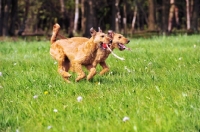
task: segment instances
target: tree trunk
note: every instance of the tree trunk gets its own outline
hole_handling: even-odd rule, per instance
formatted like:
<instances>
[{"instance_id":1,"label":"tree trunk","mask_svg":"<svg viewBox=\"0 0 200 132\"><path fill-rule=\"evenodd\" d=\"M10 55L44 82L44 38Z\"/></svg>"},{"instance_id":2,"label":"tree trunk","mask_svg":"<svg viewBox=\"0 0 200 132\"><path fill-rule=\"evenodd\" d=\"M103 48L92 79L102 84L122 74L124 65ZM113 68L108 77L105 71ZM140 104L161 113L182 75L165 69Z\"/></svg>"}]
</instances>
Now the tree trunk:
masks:
<instances>
[{"instance_id":1,"label":"tree trunk","mask_svg":"<svg viewBox=\"0 0 200 132\"><path fill-rule=\"evenodd\" d=\"M166 33L167 31L167 27L168 21L167 23L167 18L168 14L167 16L168 11L167 8L169 4L169 2L165 0L162 0L162 29L163 33Z\"/></svg>"},{"instance_id":2,"label":"tree trunk","mask_svg":"<svg viewBox=\"0 0 200 132\"><path fill-rule=\"evenodd\" d=\"M74 22L74 26L73 33L76 33L77 31L78 22L79 16L79 0L75 0L75 13Z\"/></svg>"},{"instance_id":3,"label":"tree trunk","mask_svg":"<svg viewBox=\"0 0 200 132\"><path fill-rule=\"evenodd\" d=\"M115 31L116 29L116 25L115 27L116 23L115 24L116 15L115 17L116 12L116 8L114 0L112 3L112 9L111 22L111 29Z\"/></svg>"},{"instance_id":4,"label":"tree trunk","mask_svg":"<svg viewBox=\"0 0 200 132\"><path fill-rule=\"evenodd\" d=\"M60 0L60 2L61 10L60 8L62 17L64 20L65 15L65 13L64 15L65 11L64 0Z\"/></svg>"},{"instance_id":5,"label":"tree trunk","mask_svg":"<svg viewBox=\"0 0 200 132\"><path fill-rule=\"evenodd\" d=\"M179 24L180 26L179 21L179 10L177 6L175 6L175 19L177 28L179 28Z\"/></svg>"},{"instance_id":6,"label":"tree trunk","mask_svg":"<svg viewBox=\"0 0 200 132\"><path fill-rule=\"evenodd\" d=\"M85 11L86 17L86 29L84 35L86 37L91 37L90 32L89 32L91 27L95 28L96 26L96 21L95 17L96 19L94 10L95 6L94 8L94 3L93 2L95 1L91 0L88 0L84 2L86 2L85 10L86 12Z\"/></svg>"},{"instance_id":7,"label":"tree trunk","mask_svg":"<svg viewBox=\"0 0 200 132\"><path fill-rule=\"evenodd\" d=\"M172 24L175 10L175 0L170 0L170 5L171 5L169 13L168 26L168 32L171 32L172 30Z\"/></svg>"},{"instance_id":8,"label":"tree trunk","mask_svg":"<svg viewBox=\"0 0 200 132\"><path fill-rule=\"evenodd\" d=\"M199 0L194 0L194 3L193 10L194 8L192 18L191 24L192 22L191 26L191 29L195 32L199 31L198 30L198 16L200 3Z\"/></svg>"},{"instance_id":9,"label":"tree trunk","mask_svg":"<svg viewBox=\"0 0 200 132\"><path fill-rule=\"evenodd\" d=\"M188 32L191 28L190 17L190 4L189 0L186 0L186 18L187 22L186 20L187 26L187 27Z\"/></svg>"},{"instance_id":10,"label":"tree trunk","mask_svg":"<svg viewBox=\"0 0 200 132\"><path fill-rule=\"evenodd\" d=\"M22 24L21 23L20 28L18 32L18 35L23 35L21 34L25 31L27 18L28 18L29 8L29 0L26 0L25 3L25 12L23 17Z\"/></svg>"},{"instance_id":11,"label":"tree trunk","mask_svg":"<svg viewBox=\"0 0 200 132\"><path fill-rule=\"evenodd\" d=\"M155 29L155 4L154 0L148 0L149 5L149 9L148 22L148 30L150 31L154 31Z\"/></svg>"},{"instance_id":12,"label":"tree trunk","mask_svg":"<svg viewBox=\"0 0 200 132\"><path fill-rule=\"evenodd\" d=\"M60 21L60 25L62 28L62 30L63 28L68 35L69 33L69 36L73 36L73 28L72 23L70 23L74 21L70 19L74 19L72 17L72 13L68 13L68 15L65 7L65 5L64 0L60 0L60 10L61 14ZM70 27L71 25L72 27Z\"/></svg>"},{"instance_id":13,"label":"tree trunk","mask_svg":"<svg viewBox=\"0 0 200 132\"><path fill-rule=\"evenodd\" d=\"M116 10L115 19L115 28L116 32L119 32L119 25L121 16L120 15L119 4L119 0L115 0L115 6Z\"/></svg>"},{"instance_id":14,"label":"tree trunk","mask_svg":"<svg viewBox=\"0 0 200 132\"><path fill-rule=\"evenodd\" d=\"M4 8L4 15L3 28L3 36L8 36L9 35L8 30L8 23L9 25L8 21L9 23L10 9L9 11L11 4L11 0L6 0Z\"/></svg>"},{"instance_id":15,"label":"tree trunk","mask_svg":"<svg viewBox=\"0 0 200 132\"><path fill-rule=\"evenodd\" d=\"M133 15L132 24L131 32L134 33L135 29L135 24L137 16L137 6L136 4Z\"/></svg>"},{"instance_id":16,"label":"tree trunk","mask_svg":"<svg viewBox=\"0 0 200 132\"><path fill-rule=\"evenodd\" d=\"M11 16L11 21L9 30L9 34L12 36L15 35L15 25L17 14L18 0L12 0Z\"/></svg>"},{"instance_id":17,"label":"tree trunk","mask_svg":"<svg viewBox=\"0 0 200 132\"><path fill-rule=\"evenodd\" d=\"M136 1L138 9L138 13L137 16L138 14L137 18L138 18L137 24L139 28L139 29L143 29L147 22L148 25L148 18L147 11L143 9L143 3L146 1L144 0L137 1L139 0ZM144 23L143 19L144 20L146 21ZM140 21L141 19L142 21ZM140 13L141 12L143 13Z\"/></svg>"},{"instance_id":18,"label":"tree trunk","mask_svg":"<svg viewBox=\"0 0 200 132\"><path fill-rule=\"evenodd\" d=\"M85 33L85 29L87 28L85 26L86 22L85 11L85 0L81 0L81 13L82 13L81 17L82 15L81 20L81 25L82 33Z\"/></svg>"},{"instance_id":19,"label":"tree trunk","mask_svg":"<svg viewBox=\"0 0 200 132\"><path fill-rule=\"evenodd\" d=\"M73 12L67 14L69 14L70 25L69 26L69 33L68 31L69 37L68 35L69 38L74 37L73 31L74 27L73 29L74 25L74 22L73 15L74 17Z\"/></svg>"},{"instance_id":20,"label":"tree trunk","mask_svg":"<svg viewBox=\"0 0 200 132\"><path fill-rule=\"evenodd\" d=\"M126 12L127 1L126 0L124 1L123 10L123 24L124 34L127 34L127 10Z\"/></svg>"},{"instance_id":21,"label":"tree trunk","mask_svg":"<svg viewBox=\"0 0 200 132\"><path fill-rule=\"evenodd\" d=\"M2 0L0 0L0 36L2 36L3 32L2 33L3 27L3 9L2 11L3 4Z\"/></svg>"}]
</instances>

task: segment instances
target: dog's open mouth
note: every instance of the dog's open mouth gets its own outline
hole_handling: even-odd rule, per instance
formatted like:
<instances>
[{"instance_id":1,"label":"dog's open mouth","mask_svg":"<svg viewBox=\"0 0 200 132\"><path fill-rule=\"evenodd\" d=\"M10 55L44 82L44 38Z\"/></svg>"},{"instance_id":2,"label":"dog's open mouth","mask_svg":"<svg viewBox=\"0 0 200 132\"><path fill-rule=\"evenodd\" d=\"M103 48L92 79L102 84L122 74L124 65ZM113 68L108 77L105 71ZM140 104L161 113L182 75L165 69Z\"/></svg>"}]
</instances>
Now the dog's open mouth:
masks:
<instances>
[{"instance_id":1,"label":"dog's open mouth","mask_svg":"<svg viewBox=\"0 0 200 132\"><path fill-rule=\"evenodd\" d=\"M101 45L101 48L105 50L106 49L111 46L111 44L103 43L99 44Z\"/></svg>"},{"instance_id":2,"label":"dog's open mouth","mask_svg":"<svg viewBox=\"0 0 200 132\"><path fill-rule=\"evenodd\" d=\"M106 49L107 48L107 44L105 43L103 43L102 46L103 49Z\"/></svg>"},{"instance_id":3,"label":"dog's open mouth","mask_svg":"<svg viewBox=\"0 0 200 132\"><path fill-rule=\"evenodd\" d=\"M121 43L118 43L118 46L120 50L125 50L127 47Z\"/></svg>"},{"instance_id":4,"label":"dog's open mouth","mask_svg":"<svg viewBox=\"0 0 200 132\"><path fill-rule=\"evenodd\" d=\"M124 44L120 43L118 43L119 50L121 50L121 51L126 49L129 50L131 49L129 48L127 48Z\"/></svg>"}]
</instances>

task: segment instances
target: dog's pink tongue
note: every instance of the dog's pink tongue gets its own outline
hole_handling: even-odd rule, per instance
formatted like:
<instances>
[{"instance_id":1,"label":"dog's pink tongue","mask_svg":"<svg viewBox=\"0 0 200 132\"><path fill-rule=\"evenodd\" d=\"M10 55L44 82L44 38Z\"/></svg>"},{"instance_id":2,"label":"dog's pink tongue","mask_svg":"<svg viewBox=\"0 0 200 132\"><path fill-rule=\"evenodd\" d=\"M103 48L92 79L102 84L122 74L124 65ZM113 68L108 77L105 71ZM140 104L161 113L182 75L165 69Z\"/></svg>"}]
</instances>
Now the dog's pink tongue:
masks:
<instances>
[{"instance_id":1,"label":"dog's pink tongue","mask_svg":"<svg viewBox=\"0 0 200 132\"><path fill-rule=\"evenodd\" d=\"M127 48L125 45L121 44L119 45L124 49L130 50L130 48Z\"/></svg>"},{"instance_id":2,"label":"dog's pink tongue","mask_svg":"<svg viewBox=\"0 0 200 132\"><path fill-rule=\"evenodd\" d=\"M125 49L126 49L126 46L121 44L121 47Z\"/></svg>"},{"instance_id":3,"label":"dog's pink tongue","mask_svg":"<svg viewBox=\"0 0 200 132\"><path fill-rule=\"evenodd\" d=\"M103 43L102 47L105 48L107 48L107 44L105 43Z\"/></svg>"}]
</instances>

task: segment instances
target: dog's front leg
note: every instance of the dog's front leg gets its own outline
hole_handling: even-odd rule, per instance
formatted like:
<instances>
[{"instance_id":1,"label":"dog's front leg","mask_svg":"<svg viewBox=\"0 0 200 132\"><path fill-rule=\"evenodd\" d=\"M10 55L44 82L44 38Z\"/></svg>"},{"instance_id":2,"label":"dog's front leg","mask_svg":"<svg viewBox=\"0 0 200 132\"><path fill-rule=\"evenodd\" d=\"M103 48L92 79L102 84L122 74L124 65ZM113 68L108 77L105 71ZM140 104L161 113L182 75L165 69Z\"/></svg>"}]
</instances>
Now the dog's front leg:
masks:
<instances>
[{"instance_id":1,"label":"dog's front leg","mask_svg":"<svg viewBox=\"0 0 200 132\"><path fill-rule=\"evenodd\" d=\"M100 65L101 65L103 69L101 70L100 75L102 75L109 71L109 68L105 62L105 61L101 62L100 61Z\"/></svg>"},{"instance_id":2,"label":"dog's front leg","mask_svg":"<svg viewBox=\"0 0 200 132\"><path fill-rule=\"evenodd\" d=\"M74 70L77 74L79 76L76 78L76 82L77 82L84 78L85 76L85 74L82 69L82 65L76 62L74 64L73 62Z\"/></svg>"},{"instance_id":3,"label":"dog's front leg","mask_svg":"<svg viewBox=\"0 0 200 132\"><path fill-rule=\"evenodd\" d=\"M96 68L91 65L87 65L86 67L89 71L89 73L87 77L87 80L89 80L94 77L92 76L95 76L96 72Z\"/></svg>"}]
</instances>

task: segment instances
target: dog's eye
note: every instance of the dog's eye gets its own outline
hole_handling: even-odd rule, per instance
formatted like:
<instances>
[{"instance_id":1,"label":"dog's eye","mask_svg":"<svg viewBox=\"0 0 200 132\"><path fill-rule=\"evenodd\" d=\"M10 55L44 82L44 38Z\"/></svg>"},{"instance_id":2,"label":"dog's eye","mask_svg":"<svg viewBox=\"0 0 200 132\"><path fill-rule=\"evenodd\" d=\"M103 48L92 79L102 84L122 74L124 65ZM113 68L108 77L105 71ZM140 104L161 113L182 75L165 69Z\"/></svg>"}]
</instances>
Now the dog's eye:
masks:
<instances>
[{"instance_id":1,"label":"dog's eye","mask_svg":"<svg viewBox=\"0 0 200 132\"><path fill-rule=\"evenodd\" d=\"M120 39L121 39L121 36L117 37Z\"/></svg>"},{"instance_id":2,"label":"dog's eye","mask_svg":"<svg viewBox=\"0 0 200 132\"><path fill-rule=\"evenodd\" d=\"M104 36L105 35L100 36L103 38Z\"/></svg>"}]
</instances>

